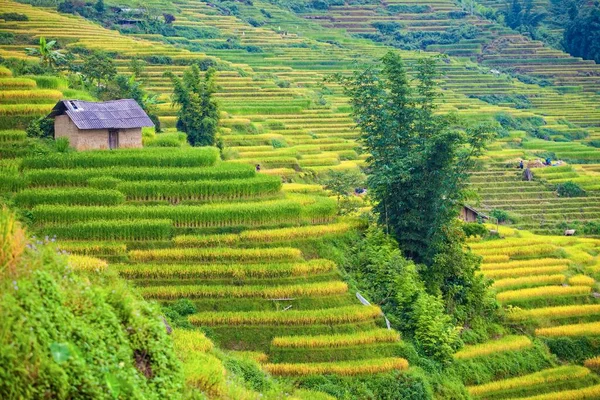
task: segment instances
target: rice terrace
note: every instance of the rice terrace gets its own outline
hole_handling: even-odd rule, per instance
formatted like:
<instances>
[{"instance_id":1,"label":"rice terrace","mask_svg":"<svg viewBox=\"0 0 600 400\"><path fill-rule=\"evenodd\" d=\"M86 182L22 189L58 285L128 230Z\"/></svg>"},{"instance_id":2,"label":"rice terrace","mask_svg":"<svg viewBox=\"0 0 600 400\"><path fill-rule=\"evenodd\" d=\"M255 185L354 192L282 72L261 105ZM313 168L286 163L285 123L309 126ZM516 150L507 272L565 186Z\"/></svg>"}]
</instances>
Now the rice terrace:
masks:
<instances>
[{"instance_id":1,"label":"rice terrace","mask_svg":"<svg viewBox=\"0 0 600 400\"><path fill-rule=\"evenodd\" d=\"M585 0L146 0L0 0L0 399L286 399L305 400L488 399L555 400L600 399L600 215L600 2Z\"/></svg>"}]
</instances>

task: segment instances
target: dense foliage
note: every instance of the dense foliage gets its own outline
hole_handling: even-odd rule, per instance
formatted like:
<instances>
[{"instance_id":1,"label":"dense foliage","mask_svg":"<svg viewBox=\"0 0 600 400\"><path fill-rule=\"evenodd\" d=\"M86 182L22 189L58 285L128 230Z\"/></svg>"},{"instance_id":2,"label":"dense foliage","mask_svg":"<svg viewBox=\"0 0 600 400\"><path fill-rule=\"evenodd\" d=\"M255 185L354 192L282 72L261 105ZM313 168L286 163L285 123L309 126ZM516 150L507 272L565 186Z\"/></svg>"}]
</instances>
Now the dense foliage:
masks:
<instances>
[{"instance_id":1,"label":"dense foliage","mask_svg":"<svg viewBox=\"0 0 600 400\"><path fill-rule=\"evenodd\" d=\"M2 292L0 303L4 329L0 341L0 398L45 398L66 399L78 397L103 399L118 398L142 399L181 398L183 390L183 376L162 320L155 309L130 292L130 288L117 278L102 271L90 271L91 276L73 271L68 265L66 256L58 253L53 245L45 241L27 238L12 215L4 209L0 211L0 273Z\"/></svg>"},{"instance_id":2,"label":"dense foliage","mask_svg":"<svg viewBox=\"0 0 600 400\"><path fill-rule=\"evenodd\" d=\"M185 72L182 80L170 72L166 74L171 78L174 86L173 104L181 107L178 113L177 128L181 131L187 133L188 142L193 146L211 146L215 144L216 139L217 127L219 119L219 109L218 104L213 96L217 89L215 78L216 69L209 68L202 79L199 66L194 64Z\"/></svg>"}]
</instances>

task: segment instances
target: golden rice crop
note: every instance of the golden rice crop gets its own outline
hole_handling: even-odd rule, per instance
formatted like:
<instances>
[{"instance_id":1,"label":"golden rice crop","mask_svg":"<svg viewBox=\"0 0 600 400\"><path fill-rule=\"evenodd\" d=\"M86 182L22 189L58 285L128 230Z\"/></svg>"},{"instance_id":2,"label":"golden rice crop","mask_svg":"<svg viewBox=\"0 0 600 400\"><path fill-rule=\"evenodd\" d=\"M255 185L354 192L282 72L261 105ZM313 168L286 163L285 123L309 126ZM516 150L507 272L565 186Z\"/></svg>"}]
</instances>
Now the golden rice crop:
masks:
<instances>
[{"instance_id":1,"label":"golden rice crop","mask_svg":"<svg viewBox=\"0 0 600 400\"><path fill-rule=\"evenodd\" d=\"M520 256L541 255L550 254L556 251L557 247L553 245L549 244L535 244L537 245L520 246L501 248L479 249L474 253L484 256L504 255L511 256Z\"/></svg>"},{"instance_id":2,"label":"golden rice crop","mask_svg":"<svg viewBox=\"0 0 600 400\"><path fill-rule=\"evenodd\" d=\"M570 277L568 281L570 285L577 286L594 286L596 282L594 279L588 276L581 274Z\"/></svg>"},{"instance_id":3,"label":"golden rice crop","mask_svg":"<svg viewBox=\"0 0 600 400\"><path fill-rule=\"evenodd\" d=\"M588 305L575 305L559 306L538 308L515 311L508 313L508 318L514 320L521 320L541 318L563 318L583 316L588 316L600 314L600 304L590 304Z\"/></svg>"},{"instance_id":4,"label":"golden rice crop","mask_svg":"<svg viewBox=\"0 0 600 400\"><path fill-rule=\"evenodd\" d=\"M495 381L480 385L467 387L469 393L473 396L487 396L493 394L520 388L524 388L545 385L557 382L582 378L592 373L589 369L579 366L563 366L541 371L531 374L503 380Z\"/></svg>"},{"instance_id":5,"label":"golden rice crop","mask_svg":"<svg viewBox=\"0 0 600 400\"><path fill-rule=\"evenodd\" d=\"M566 280L565 276L561 274L554 275L540 275L528 276L516 278L512 278L500 279L493 282L492 288L499 290L522 287L535 286L540 286L556 284L557 285L563 284Z\"/></svg>"},{"instance_id":6,"label":"golden rice crop","mask_svg":"<svg viewBox=\"0 0 600 400\"><path fill-rule=\"evenodd\" d=\"M267 264L199 264L194 265L178 264L112 264L111 268L118 271L120 275L131 279L135 279L202 278L206 279L229 278L243 279L248 278L272 278L313 275L333 271L336 266L332 261L324 259L314 259L307 262L301 263Z\"/></svg>"},{"instance_id":7,"label":"golden rice crop","mask_svg":"<svg viewBox=\"0 0 600 400\"><path fill-rule=\"evenodd\" d=\"M503 240L489 241L479 242L470 244L471 249L475 251L482 250L484 251L490 249L500 249L525 246L537 245L546 243L546 241L538 239L522 239L520 238L516 239L512 238Z\"/></svg>"},{"instance_id":8,"label":"golden rice crop","mask_svg":"<svg viewBox=\"0 0 600 400\"><path fill-rule=\"evenodd\" d=\"M0 77L11 77L12 75L12 71L6 67L2 66L0 66Z\"/></svg>"},{"instance_id":9,"label":"golden rice crop","mask_svg":"<svg viewBox=\"0 0 600 400\"><path fill-rule=\"evenodd\" d=\"M226 371L223 365L218 358L210 354L204 353L194 352L192 357L185 359L183 363L183 371L186 385L197 388L213 396L220 397L226 389ZM182 353L179 353L180 358Z\"/></svg>"},{"instance_id":10,"label":"golden rice crop","mask_svg":"<svg viewBox=\"0 0 600 400\"><path fill-rule=\"evenodd\" d=\"M265 298L269 299L278 298L289 298L299 296L322 296L346 293L348 288L347 283L340 281L323 282L304 284L273 286L249 285L245 286L203 285L152 286L141 287L137 290L145 297L157 299L200 298L223 298L227 297L238 298Z\"/></svg>"},{"instance_id":11,"label":"golden rice crop","mask_svg":"<svg viewBox=\"0 0 600 400\"><path fill-rule=\"evenodd\" d=\"M98 271L106 269L108 265L106 261L96 258L87 256L77 255L68 255L68 264L73 270L84 271Z\"/></svg>"},{"instance_id":12,"label":"golden rice crop","mask_svg":"<svg viewBox=\"0 0 600 400\"><path fill-rule=\"evenodd\" d=\"M131 260L139 262L147 262L151 261L160 262L176 262L180 261L191 262L218 262L225 263L238 262L251 263L273 261L302 261L302 254L300 250L295 248L268 248L246 249L224 248L192 249L179 249L134 250L129 252Z\"/></svg>"},{"instance_id":13,"label":"golden rice crop","mask_svg":"<svg viewBox=\"0 0 600 400\"><path fill-rule=\"evenodd\" d=\"M374 330L349 334L338 334L310 336L295 336L275 337L272 341L272 346L282 348L311 348L328 347L326 348L353 346L377 343L388 343L400 341L400 334L393 330L383 329Z\"/></svg>"},{"instance_id":14,"label":"golden rice crop","mask_svg":"<svg viewBox=\"0 0 600 400\"><path fill-rule=\"evenodd\" d=\"M516 300L522 300L558 296L581 295L589 294L591 291L591 287L579 286L569 286L565 287L561 286L542 286L544 287L531 288L507 291L497 294L497 301L504 302Z\"/></svg>"},{"instance_id":15,"label":"golden rice crop","mask_svg":"<svg viewBox=\"0 0 600 400\"><path fill-rule=\"evenodd\" d=\"M303 325L326 324L351 323L371 320L381 315L381 311L379 307L375 306L348 306L331 309L303 310L273 311L224 312L204 312L195 314L188 317L188 319L192 324L200 326L231 325Z\"/></svg>"},{"instance_id":16,"label":"golden rice crop","mask_svg":"<svg viewBox=\"0 0 600 400\"><path fill-rule=\"evenodd\" d=\"M596 369L594 370L600 369L600 356L598 356L587 360L584 362L584 366L591 369Z\"/></svg>"},{"instance_id":17,"label":"golden rice crop","mask_svg":"<svg viewBox=\"0 0 600 400\"><path fill-rule=\"evenodd\" d=\"M0 104L0 115L6 116L25 115L41 115L49 113L52 109L53 106L49 104Z\"/></svg>"},{"instance_id":18,"label":"golden rice crop","mask_svg":"<svg viewBox=\"0 0 600 400\"><path fill-rule=\"evenodd\" d=\"M556 391L538 395L535 396L519 398L519 400L573 400L596 399L600 398L600 385L595 385L593 386L585 387L585 388L562 391Z\"/></svg>"},{"instance_id":19,"label":"golden rice crop","mask_svg":"<svg viewBox=\"0 0 600 400\"><path fill-rule=\"evenodd\" d=\"M174 346L177 353L184 354L191 352L209 352L214 346L213 342L209 339L201 331L193 330L175 329L172 335Z\"/></svg>"},{"instance_id":20,"label":"golden rice crop","mask_svg":"<svg viewBox=\"0 0 600 400\"><path fill-rule=\"evenodd\" d=\"M295 227L265 230L255 230L245 231L239 234L213 235L192 236L190 235L179 236L174 238L174 243L179 247L204 246L227 245L232 245L238 243L264 243L300 239L304 239L347 232L355 226L355 224L347 223L339 223L328 225L313 225L301 227Z\"/></svg>"},{"instance_id":21,"label":"golden rice crop","mask_svg":"<svg viewBox=\"0 0 600 400\"><path fill-rule=\"evenodd\" d=\"M493 263L508 262L510 258L508 255L483 255L483 262L486 263Z\"/></svg>"},{"instance_id":22,"label":"golden rice crop","mask_svg":"<svg viewBox=\"0 0 600 400\"><path fill-rule=\"evenodd\" d=\"M600 322L589 322L591 323L572 324L552 327L544 328L539 328L535 330L536 336L554 337L561 336L596 336L600 335Z\"/></svg>"},{"instance_id":23,"label":"golden rice crop","mask_svg":"<svg viewBox=\"0 0 600 400\"><path fill-rule=\"evenodd\" d=\"M125 255L127 250L126 245L119 243L95 242L61 242L58 246L59 249L71 253L82 255L97 255L112 256Z\"/></svg>"},{"instance_id":24,"label":"golden rice crop","mask_svg":"<svg viewBox=\"0 0 600 400\"><path fill-rule=\"evenodd\" d=\"M488 278L493 279L500 279L510 277L519 277L537 275L542 275L553 274L557 273L562 272L568 269L568 266L564 265L559 265L555 266L544 267L522 268L510 269L488 270L482 271L483 275Z\"/></svg>"},{"instance_id":25,"label":"golden rice crop","mask_svg":"<svg viewBox=\"0 0 600 400\"><path fill-rule=\"evenodd\" d=\"M5 91L0 91L0 101L16 100L25 101L29 100L42 99L59 100L63 95L61 91L55 90L7 90Z\"/></svg>"},{"instance_id":26,"label":"golden rice crop","mask_svg":"<svg viewBox=\"0 0 600 400\"><path fill-rule=\"evenodd\" d=\"M334 374L344 376L350 376L364 374L373 374L386 372L394 370L404 370L408 369L408 362L402 358L382 358L380 359L369 359L358 362L354 361L344 362L318 363L296 363L266 364L263 366L268 372L274 375L285 376L302 376L311 375Z\"/></svg>"},{"instance_id":27,"label":"golden rice crop","mask_svg":"<svg viewBox=\"0 0 600 400\"><path fill-rule=\"evenodd\" d=\"M524 260L520 260L498 263L483 263L481 267L482 270L512 269L523 268L527 268L547 266L568 265L570 264L570 261L566 259L552 258L541 258L543 259Z\"/></svg>"},{"instance_id":28,"label":"golden rice crop","mask_svg":"<svg viewBox=\"0 0 600 400\"><path fill-rule=\"evenodd\" d=\"M533 344L527 336L506 336L500 339L479 344L476 345L466 346L453 356L457 359L469 359L494 354L510 351L513 351L531 347Z\"/></svg>"}]
</instances>

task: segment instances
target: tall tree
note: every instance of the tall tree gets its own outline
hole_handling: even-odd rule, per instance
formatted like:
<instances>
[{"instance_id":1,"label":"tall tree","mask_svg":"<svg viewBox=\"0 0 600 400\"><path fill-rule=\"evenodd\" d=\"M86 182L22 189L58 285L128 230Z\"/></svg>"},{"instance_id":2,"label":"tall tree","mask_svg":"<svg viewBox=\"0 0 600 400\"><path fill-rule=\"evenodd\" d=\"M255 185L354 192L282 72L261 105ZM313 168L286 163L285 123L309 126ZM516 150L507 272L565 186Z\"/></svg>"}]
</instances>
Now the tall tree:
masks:
<instances>
[{"instance_id":1,"label":"tall tree","mask_svg":"<svg viewBox=\"0 0 600 400\"><path fill-rule=\"evenodd\" d=\"M219 109L218 104L214 96L217 90L215 79L216 70L210 67L206 72L204 77L201 76L200 68L195 64L189 69L184 72L183 79L178 78L171 71L164 74L171 79L174 85L174 89L172 101L174 105L179 105L177 128L187 134L188 142L193 146L211 146L215 144L218 124L219 120Z\"/></svg>"},{"instance_id":2,"label":"tall tree","mask_svg":"<svg viewBox=\"0 0 600 400\"><path fill-rule=\"evenodd\" d=\"M436 102L439 91L436 84L436 60L432 58L422 59L416 65L416 85L412 85L402 60L397 54L390 52L382 60L382 69L371 68L347 78L337 76L351 100L354 117L361 132L361 142L370 156L367 160L368 186L380 224L395 238L404 254L424 266L419 270L428 293L443 300L447 312L455 317L456 321L465 323L494 309L486 294L486 284L476 273L480 261L472 253L464 251L465 238L457 222L459 206L465 198L468 172L473 166L474 158L482 153L485 142L493 136L494 128L486 124L464 129L454 128L455 118L437 113Z\"/></svg>"},{"instance_id":3,"label":"tall tree","mask_svg":"<svg viewBox=\"0 0 600 400\"><path fill-rule=\"evenodd\" d=\"M457 207L461 200L473 157L480 154L485 142L490 136L485 128L462 130L452 128L453 118L437 114L435 103L438 93L435 81L437 74L434 58L422 59L417 64L416 89L412 88L403 62L397 54L390 52L383 59L383 67L381 71L371 68L343 80L346 92L350 96L355 119L362 132L361 141L370 156L368 160L368 184L371 194L376 202L375 209L382 223L396 238L407 255L419 262L431 264L438 251L439 244L445 242L446 228L457 215Z\"/></svg>"}]
</instances>

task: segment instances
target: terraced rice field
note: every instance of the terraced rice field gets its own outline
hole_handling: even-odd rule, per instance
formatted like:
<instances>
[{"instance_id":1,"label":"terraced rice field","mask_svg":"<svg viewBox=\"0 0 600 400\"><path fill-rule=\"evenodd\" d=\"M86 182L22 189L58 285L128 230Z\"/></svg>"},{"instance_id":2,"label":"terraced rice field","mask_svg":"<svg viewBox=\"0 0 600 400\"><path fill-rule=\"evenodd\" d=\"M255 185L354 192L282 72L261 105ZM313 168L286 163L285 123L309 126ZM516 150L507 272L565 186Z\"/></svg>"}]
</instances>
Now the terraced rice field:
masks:
<instances>
[{"instance_id":1,"label":"terraced rice field","mask_svg":"<svg viewBox=\"0 0 600 400\"><path fill-rule=\"evenodd\" d=\"M0 67L0 190L15 193L14 200L30 213L35 227L42 235L57 236L61 248L72 253L73 268L94 269L107 267L84 256L106 259L109 267L134 283L147 298L170 304L182 299L192 300L196 311L183 317L193 326L207 327L220 347L253 353L272 374L288 376L329 373L352 375L407 369L401 337L385 328L379 307L360 305L332 262L306 250L309 242L355 230L358 221L337 218L335 202L319 186L285 182L322 175L331 170L357 170L364 165L348 103L337 84L322 81L331 73L347 73L384 55L391 47L368 40L376 22L399 22L409 31L440 32L467 22L482 30L481 36L452 45L430 45L426 52L398 51L410 66L421 56L442 53L451 56L440 63L440 112L455 112L463 122L488 121L502 113L517 120L538 119L548 140L537 139L513 126L491 146L470 180L484 210L504 209L521 217L514 227L540 233L558 233L557 223L600 220L599 193L600 151L587 143L600 137L597 66L546 48L479 17L450 18L448 13L460 11L454 1L387 1L332 7L328 12L295 14L258 0L253 7L239 3L242 14L261 8L273 16L261 27L253 27L240 17L225 15L207 3L181 0L170 3L176 26L214 30L216 37L203 39L169 38L158 35L124 35L80 18L7 0L0 0L0 11L27 14L29 22L0 22L0 31L61 40L66 46L113 51L119 71L125 73L133 56L146 60L145 86L160 98L159 115L163 126L173 132L177 113L168 102L172 84L162 74L168 70L180 76L189 63L211 59L217 66L222 119L220 133L229 161L221 162L214 150L151 150L21 159L26 142L23 128L34 117L46 114L60 97L86 99L86 94L69 89L66 80L35 76L17 77ZM527 356L539 350L539 342L565 337L597 336L600 325L597 284L599 240L582 238L546 237L501 227L506 239L471 244L483 258L482 274L490 279L510 326L527 335L507 336L457 352L458 367L468 371L471 360L492 364L497 355ZM465 373L470 394L478 398L597 398L600 388L597 376L589 372L600 364L592 358L584 366L559 366L550 361L536 370L514 369L509 373L491 368L486 376ZM535 181L525 183L516 167L519 159L532 160L549 153L568 162L564 166L534 169ZM194 355L185 361L192 371L210 345L200 334L187 337L175 343ZM586 198L558 198L553 185L573 180L589 192ZM552 80L560 89L523 83L501 72L510 69ZM226 383L189 372L187 378L220 393ZM22 46L0 45L0 56L27 59ZM484 99L500 95L506 99L494 105ZM529 104L524 109L514 102L521 95ZM152 56L169 57L171 64L158 63ZM421 12L402 12L414 4L422 7ZM261 164L263 173L255 174L253 164ZM226 48L229 39L240 45Z\"/></svg>"},{"instance_id":2,"label":"terraced rice field","mask_svg":"<svg viewBox=\"0 0 600 400\"><path fill-rule=\"evenodd\" d=\"M465 347L455 355L459 367L469 371L471 361L490 366L489 376L474 375L467 380L469 393L475 398L580 399L598 397L599 379L590 369L582 366L560 366L550 359L537 370L525 369L516 365L510 370L494 370L493 364L494 357L512 357L526 359L537 351L541 351L540 342L545 342L553 349L554 341L567 337L596 337L599 331L600 307L598 300L598 284L595 279L598 263L597 250L600 245L599 240L535 235L524 231L501 228L500 235L504 238L490 241L473 242L469 245L475 252L483 257L482 275L493 280L491 287L504 309L507 322L516 329L531 334L533 338L526 336L507 336L497 340ZM590 360L586 365L593 369L594 361Z\"/></svg>"},{"instance_id":3,"label":"terraced rice field","mask_svg":"<svg viewBox=\"0 0 600 400\"><path fill-rule=\"evenodd\" d=\"M185 316L191 325L209 329L215 341L225 349L263 353L264 368L276 375L301 375L319 373L351 375L407 369L409 364L403 357L403 344L398 334L386 327L379 307L362 305L343 281L334 263L302 250L302 244L344 234L358 225L355 220L338 218L335 200L328 197L319 187L309 195L282 192L281 178L256 173L253 166L217 161L218 151L212 148L184 149L150 149L82 152L46 158L25 158L20 163L20 171L14 170L14 179L21 179L21 189L14 194L15 203L31 210L34 228L40 234L57 238L60 248L73 254L69 260L73 268L90 270L107 268L107 263L88 258L92 256L110 261L108 267L134 283L144 297L168 304L185 298L195 303L196 312ZM90 185L100 177L120 182L112 189L97 189ZM190 198L187 183L193 187L210 187L211 197L202 196L196 188ZM146 189L144 196L130 193L130 181ZM166 194L164 185L170 182L179 183ZM146 164L161 165L161 169L147 168ZM238 191L240 179L246 189Z\"/></svg>"}]
</instances>

